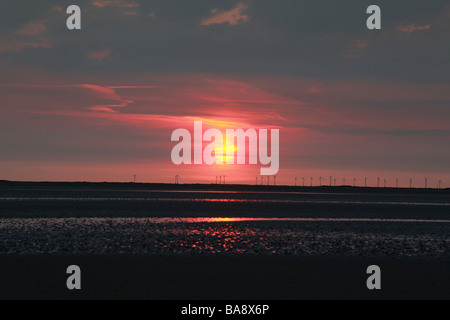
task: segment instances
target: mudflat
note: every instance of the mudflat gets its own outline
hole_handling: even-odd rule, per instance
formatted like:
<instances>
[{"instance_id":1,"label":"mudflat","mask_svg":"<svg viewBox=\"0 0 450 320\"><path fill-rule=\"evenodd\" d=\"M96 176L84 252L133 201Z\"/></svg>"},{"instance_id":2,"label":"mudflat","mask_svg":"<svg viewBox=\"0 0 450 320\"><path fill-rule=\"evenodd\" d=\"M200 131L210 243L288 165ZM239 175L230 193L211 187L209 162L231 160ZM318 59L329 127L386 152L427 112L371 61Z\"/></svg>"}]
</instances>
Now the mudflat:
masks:
<instances>
[{"instance_id":1,"label":"mudflat","mask_svg":"<svg viewBox=\"0 0 450 320\"><path fill-rule=\"evenodd\" d=\"M450 190L370 188L317 188L252 186L56 183L21 183L1 182L0 191L0 299L264 299L273 300L322 299L449 299L450 269ZM82 291L69 291L66 287L66 267L77 264L82 270ZM367 268L376 264L382 269L382 290L367 290Z\"/></svg>"}]
</instances>

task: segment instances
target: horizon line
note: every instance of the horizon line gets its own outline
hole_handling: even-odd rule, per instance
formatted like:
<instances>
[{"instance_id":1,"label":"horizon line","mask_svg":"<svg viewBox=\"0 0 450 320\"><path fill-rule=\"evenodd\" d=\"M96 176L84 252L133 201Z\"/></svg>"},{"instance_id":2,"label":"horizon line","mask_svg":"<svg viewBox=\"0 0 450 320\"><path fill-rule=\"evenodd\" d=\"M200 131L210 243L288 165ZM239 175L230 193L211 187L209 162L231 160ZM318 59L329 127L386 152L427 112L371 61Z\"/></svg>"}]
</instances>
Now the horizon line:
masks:
<instances>
[{"instance_id":1,"label":"horizon line","mask_svg":"<svg viewBox=\"0 0 450 320\"><path fill-rule=\"evenodd\" d=\"M325 188L328 189L341 188L364 189L391 189L395 190L399 189L406 190L450 190L450 187L445 188L427 187L429 188L419 187L405 187L363 186L341 185L331 186L327 185L307 186L299 186L282 184L278 185L268 185L236 183L228 183L224 184L212 183L184 183L162 182L144 182L122 181L46 181L42 180L38 181L10 180L6 180L0 179L0 183L53 183L94 184L118 184L141 185L163 185L178 186L182 185L187 186L237 186L264 187L284 187L300 189Z\"/></svg>"}]
</instances>

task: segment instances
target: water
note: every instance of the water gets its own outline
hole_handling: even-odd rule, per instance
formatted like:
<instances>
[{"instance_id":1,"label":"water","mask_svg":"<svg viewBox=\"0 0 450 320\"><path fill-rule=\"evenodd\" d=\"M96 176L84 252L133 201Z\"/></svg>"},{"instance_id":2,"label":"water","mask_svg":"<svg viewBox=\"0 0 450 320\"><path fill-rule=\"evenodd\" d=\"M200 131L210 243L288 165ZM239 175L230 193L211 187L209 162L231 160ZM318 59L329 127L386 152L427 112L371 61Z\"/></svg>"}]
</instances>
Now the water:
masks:
<instances>
[{"instance_id":1,"label":"water","mask_svg":"<svg viewBox=\"0 0 450 320\"><path fill-rule=\"evenodd\" d=\"M382 205L421 206L437 206L450 207L450 203L442 202L422 202L400 201L372 201L328 200L300 200L290 199L286 200L280 199L249 199L227 198L154 198L156 197L148 198L124 198L116 197L112 198L104 197L99 198L83 197L0 197L0 201L87 201L85 202L94 201L124 201L135 202L150 201L154 202L158 201L183 202L228 202L232 203L236 202L257 203L283 203L314 204L349 204Z\"/></svg>"},{"instance_id":2,"label":"water","mask_svg":"<svg viewBox=\"0 0 450 320\"><path fill-rule=\"evenodd\" d=\"M58 188L7 188L0 191L0 253L17 254L85 254L188 255L301 255L419 257L448 258L450 245L450 217L448 207L450 203L448 194L373 193L267 192L168 190L126 190L115 188L62 187Z\"/></svg>"}]
</instances>

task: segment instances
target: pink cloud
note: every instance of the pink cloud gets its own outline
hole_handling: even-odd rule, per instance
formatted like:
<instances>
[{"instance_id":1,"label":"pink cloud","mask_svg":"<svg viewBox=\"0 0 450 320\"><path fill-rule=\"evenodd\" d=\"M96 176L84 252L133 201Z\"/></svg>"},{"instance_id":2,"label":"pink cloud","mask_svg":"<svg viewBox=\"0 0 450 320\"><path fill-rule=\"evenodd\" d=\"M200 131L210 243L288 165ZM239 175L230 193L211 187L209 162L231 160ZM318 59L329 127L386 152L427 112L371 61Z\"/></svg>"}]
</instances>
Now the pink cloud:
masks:
<instances>
[{"instance_id":1,"label":"pink cloud","mask_svg":"<svg viewBox=\"0 0 450 320\"><path fill-rule=\"evenodd\" d=\"M113 113L117 112L116 108L126 107L135 101L122 97L116 93L117 88L90 84L62 85L43 85L25 84L23 85L0 85L0 93L7 105L14 105L15 112L29 113L31 108L37 113L43 112L49 114L56 114L59 112L79 112L88 113L92 110Z\"/></svg>"},{"instance_id":2,"label":"pink cloud","mask_svg":"<svg viewBox=\"0 0 450 320\"><path fill-rule=\"evenodd\" d=\"M313 94L319 94L321 93L321 89L320 88L321 84L319 83L317 84L316 84L312 86L307 89L307 92Z\"/></svg>"},{"instance_id":3,"label":"pink cloud","mask_svg":"<svg viewBox=\"0 0 450 320\"><path fill-rule=\"evenodd\" d=\"M51 48L53 47L52 43L49 40L45 39L41 39L43 40L29 41L25 41L13 40L4 42L0 42L0 53L9 52L7 51L17 52L22 50L28 47L35 48Z\"/></svg>"},{"instance_id":4,"label":"pink cloud","mask_svg":"<svg viewBox=\"0 0 450 320\"><path fill-rule=\"evenodd\" d=\"M95 0L93 3L94 6L102 8L108 6L114 6L128 8L136 8L140 6L137 3L133 2L128 2L124 0Z\"/></svg>"},{"instance_id":5,"label":"pink cloud","mask_svg":"<svg viewBox=\"0 0 450 320\"><path fill-rule=\"evenodd\" d=\"M125 107L134 102L133 100L122 99L116 92L114 88L102 86L87 84L82 84L77 86L93 91L92 92L96 95L106 100L116 101L116 103L111 104L107 104L95 105L87 109L95 111L100 111L112 113L116 113L118 111L113 108L118 108Z\"/></svg>"},{"instance_id":6,"label":"pink cloud","mask_svg":"<svg viewBox=\"0 0 450 320\"><path fill-rule=\"evenodd\" d=\"M220 12L216 9L211 10L212 16L201 21L201 25L208 26L214 24L218 24L229 23L230 26L235 26L241 23L248 22L249 20L248 15L244 14L243 12L248 9L247 5L240 3L237 6L229 11Z\"/></svg>"}]
</instances>

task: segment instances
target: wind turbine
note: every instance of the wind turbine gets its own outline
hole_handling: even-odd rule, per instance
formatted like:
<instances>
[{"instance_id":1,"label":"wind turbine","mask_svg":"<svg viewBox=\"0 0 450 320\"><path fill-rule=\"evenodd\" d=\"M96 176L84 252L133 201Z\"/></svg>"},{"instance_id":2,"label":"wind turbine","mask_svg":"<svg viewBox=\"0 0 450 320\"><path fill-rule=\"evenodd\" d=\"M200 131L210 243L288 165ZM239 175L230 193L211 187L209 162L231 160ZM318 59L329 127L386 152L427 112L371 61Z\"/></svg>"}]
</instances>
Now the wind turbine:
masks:
<instances>
[{"instance_id":1,"label":"wind turbine","mask_svg":"<svg viewBox=\"0 0 450 320\"><path fill-rule=\"evenodd\" d=\"M295 177L294 180L295 181L294 186L297 186L297 177Z\"/></svg>"},{"instance_id":2,"label":"wind turbine","mask_svg":"<svg viewBox=\"0 0 450 320\"><path fill-rule=\"evenodd\" d=\"M312 177L310 177L310 182L311 182L310 186L312 187L313 186L313 182L314 178Z\"/></svg>"},{"instance_id":3,"label":"wind turbine","mask_svg":"<svg viewBox=\"0 0 450 320\"><path fill-rule=\"evenodd\" d=\"M322 181L323 179L320 175L319 180L319 185L322 186Z\"/></svg>"},{"instance_id":4,"label":"wind turbine","mask_svg":"<svg viewBox=\"0 0 450 320\"><path fill-rule=\"evenodd\" d=\"M180 176L178 175L176 175L175 178L175 184L179 184L179 180Z\"/></svg>"},{"instance_id":5,"label":"wind turbine","mask_svg":"<svg viewBox=\"0 0 450 320\"><path fill-rule=\"evenodd\" d=\"M136 183L136 174L134 174L134 183Z\"/></svg>"},{"instance_id":6,"label":"wind turbine","mask_svg":"<svg viewBox=\"0 0 450 320\"><path fill-rule=\"evenodd\" d=\"M368 178L367 177L363 178L365 179L365 187L367 187L367 182Z\"/></svg>"},{"instance_id":7,"label":"wind turbine","mask_svg":"<svg viewBox=\"0 0 450 320\"><path fill-rule=\"evenodd\" d=\"M263 185L264 181L264 176L261 176L261 185Z\"/></svg>"},{"instance_id":8,"label":"wind turbine","mask_svg":"<svg viewBox=\"0 0 450 320\"><path fill-rule=\"evenodd\" d=\"M256 177L256 185L258 185L258 177Z\"/></svg>"},{"instance_id":9,"label":"wind turbine","mask_svg":"<svg viewBox=\"0 0 450 320\"><path fill-rule=\"evenodd\" d=\"M441 189L441 186L442 180L438 180L438 189Z\"/></svg>"},{"instance_id":10,"label":"wind turbine","mask_svg":"<svg viewBox=\"0 0 450 320\"><path fill-rule=\"evenodd\" d=\"M305 185L305 177L304 175L302 179L303 181L303 188Z\"/></svg>"},{"instance_id":11,"label":"wind turbine","mask_svg":"<svg viewBox=\"0 0 450 320\"><path fill-rule=\"evenodd\" d=\"M222 184L222 177L223 176L219 175L219 184Z\"/></svg>"},{"instance_id":12,"label":"wind turbine","mask_svg":"<svg viewBox=\"0 0 450 320\"><path fill-rule=\"evenodd\" d=\"M267 176L267 185L271 184L270 183L270 176Z\"/></svg>"},{"instance_id":13,"label":"wind turbine","mask_svg":"<svg viewBox=\"0 0 450 320\"><path fill-rule=\"evenodd\" d=\"M410 184L410 188L412 188L413 182L413 178L409 178Z\"/></svg>"},{"instance_id":14,"label":"wind turbine","mask_svg":"<svg viewBox=\"0 0 450 320\"><path fill-rule=\"evenodd\" d=\"M225 177L227 176L223 175L223 184L225 184Z\"/></svg>"},{"instance_id":15,"label":"wind turbine","mask_svg":"<svg viewBox=\"0 0 450 320\"><path fill-rule=\"evenodd\" d=\"M346 183L346 178L343 178L343 184L345 187Z\"/></svg>"},{"instance_id":16,"label":"wind turbine","mask_svg":"<svg viewBox=\"0 0 450 320\"><path fill-rule=\"evenodd\" d=\"M332 176L330 176L330 188L332 185Z\"/></svg>"},{"instance_id":17,"label":"wind turbine","mask_svg":"<svg viewBox=\"0 0 450 320\"><path fill-rule=\"evenodd\" d=\"M397 177L396 179L396 187L397 189L399 184L399 180Z\"/></svg>"},{"instance_id":18,"label":"wind turbine","mask_svg":"<svg viewBox=\"0 0 450 320\"><path fill-rule=\"evenodd\" d=\"M377 177L377 188L381 187L380 186L380 177Z\"/></svg>"},{"instance_id":19,"label":"wind turbine","mask_svg":"<svg viewBox=\"0 0 450 320\"><path fill-rule=\"evenodd\" d=\"M354 176L353 181L353 187L356 187L356 179Z\"/></svg>"}]
</instances>

